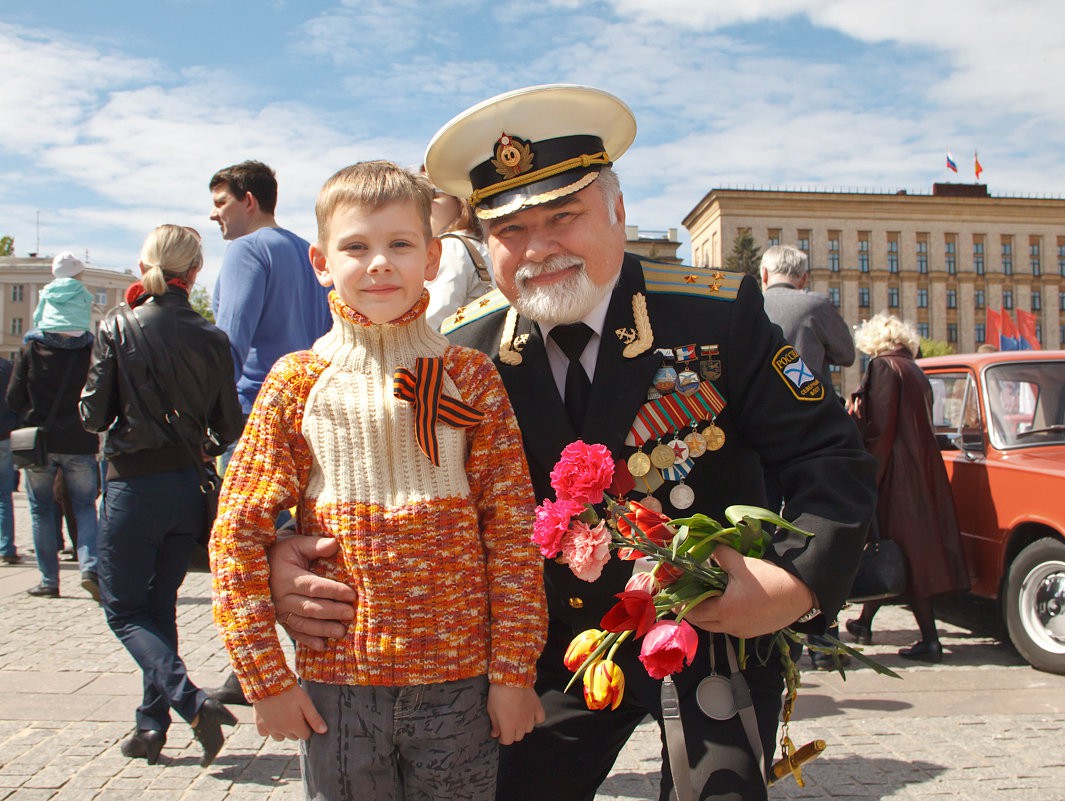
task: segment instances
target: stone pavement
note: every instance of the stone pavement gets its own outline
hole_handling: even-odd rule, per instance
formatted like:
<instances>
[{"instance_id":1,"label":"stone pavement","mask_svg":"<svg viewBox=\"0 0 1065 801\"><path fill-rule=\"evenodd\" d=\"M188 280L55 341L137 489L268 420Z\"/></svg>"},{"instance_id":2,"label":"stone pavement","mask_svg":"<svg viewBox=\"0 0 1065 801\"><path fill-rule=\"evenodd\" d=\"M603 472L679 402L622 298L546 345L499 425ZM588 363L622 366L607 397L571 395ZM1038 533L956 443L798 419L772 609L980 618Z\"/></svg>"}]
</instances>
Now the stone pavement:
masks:
<instances>
[{"instance_id":1,"label":"stone pavement","mask_svg":"<svg viewBox=\"0 0 1065 801\"><path fill-rule=\"evenodd\" d=\"M981 610L974 616L970 604L954 604L941 615L947 663L935 667L910 665L895 655L895 650L915 637L913 618L904 609L884 608L876 622L876 643L867 652L904 675L902 681L875 676L866 668L848 671L847 679L806 669L791 735L798 744L817 737L829 741L828 751L806 769L807 786L801 789L789 778L771 788L770 799L952 799L1065 801L1065 756L1059 744L1065 719L1065 678L1033 671L990 635ZM122 757L117 745L129 733L140 692L140 672L107 628L100 608L81 590L76 565L62 562L61 599L37 599L24 594L37 580L24 495L16 493L16 536L23 564L0 567L0 598L6 623L0 630L0 801L105 801L149 798L155 801L297 801L301 796L295 743L266 740L256 733L248 708L232 708L240 720L213 766L200 769L199 751L187 726L176 720L158 766ZM180 647L194 681L207 688L221 682L228 667L210 618L209 581L205 574L189 574L179 600ZM660 748L656 728L646 723L639 728L598 795L596 801L637 801L657 799Z\"/></svg>"}]
</instances>

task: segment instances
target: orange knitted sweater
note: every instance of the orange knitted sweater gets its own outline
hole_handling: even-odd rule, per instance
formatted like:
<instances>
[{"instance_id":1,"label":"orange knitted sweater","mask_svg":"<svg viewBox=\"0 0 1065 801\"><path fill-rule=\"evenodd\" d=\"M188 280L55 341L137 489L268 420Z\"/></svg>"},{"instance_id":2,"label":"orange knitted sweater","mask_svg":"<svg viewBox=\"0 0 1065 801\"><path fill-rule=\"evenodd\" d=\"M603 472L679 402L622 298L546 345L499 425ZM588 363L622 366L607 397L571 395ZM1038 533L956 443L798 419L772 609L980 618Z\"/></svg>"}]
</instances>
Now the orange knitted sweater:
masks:
<instances>
[{"instance_id":1,"label":"orange knitted sweater","mask_svg":"<svg viewBox=\"0 0 1065 801\"><path fill-rule=\"evenodd\" d=\"M492 683L531 687L547 627L541 560L530 539L535 503L517 424L498 373L484 353L452 345L424 322L427 293L406 315L390 324L376 325L345 305L334 291L330 297L335 326L312 349L281 358L265 380L226 474L211 542L215 619L247 697L253 701L285 691L296 682L277 638L265 553L275 538L272 521L281 510L296 505L299 534L336 537L342 546L337 557L314 563L315 573L351 585L358 593L355 622L322 653L296 646L296 672L305 679L332 684L401 686L463 679L487 673ZM434 466L417 445L413 405L392 395L395 368L413 368L417 357L443 358L445 395L465 402L486 415L479 424L466 429L436 425L441 466Z\"/></svg>"}]
</instances>

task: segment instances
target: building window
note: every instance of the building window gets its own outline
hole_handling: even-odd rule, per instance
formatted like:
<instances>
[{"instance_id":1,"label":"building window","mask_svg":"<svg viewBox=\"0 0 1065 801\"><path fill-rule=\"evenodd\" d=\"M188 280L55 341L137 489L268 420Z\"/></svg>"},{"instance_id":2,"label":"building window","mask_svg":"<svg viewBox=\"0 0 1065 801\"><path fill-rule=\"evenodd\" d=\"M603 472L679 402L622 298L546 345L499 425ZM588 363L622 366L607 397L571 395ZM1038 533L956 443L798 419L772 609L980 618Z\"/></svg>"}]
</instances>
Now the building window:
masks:
<instances>
[{"instance_id":1,"label":"building window","mask_svg":"<svg viewBox=\"0 0 1065 801\"><path fill-rule=\"evenodd\" d=\"M917 308L928 308L928 290L923 288L917 290Z\"/></svg>"},{"instance_id":2,"label":"building window","mask_svg":"<svg viewBox=\"0 0 1065 801\"><path fill-rule=\"evenodd\" d=\"M831 301L836 308L840 308L840 289L837 287L829 287L829 297Z\"/></svg>"},{"instance_id":3,"label":"building window","mask_svg":"<svg viewBox=\"0 0 1065 801\"><path fill-rule=\"evenodd\" d=\"M108 294L106 289L98 289L94 294L94 301L97 305L106 306L108 305Z\"/></svg>"},{"instance_id":4,"label":"building window","mask_svg":"<svg viewBox=\"0 0 1065 801\"><path fill-rule=\"evenodd\" d=\"M888 289L888 304L890 308L899 308L899 292L898 288L892 287Z\"/></svg>"},{"instance_id":5,"label":"building window","mask_svg":"<svg viewBox=\"0 0 1065 801\"><path fill-rule=\"evenodd\" d=\"M860 353L859 356L859 372L863 374L866 372L869 363L871 358L868 354Z\"/></svg>"},{"instance_id":6,"label":"building window","mask_svg":"<svg viewBox=\"0 0 1065 801\"><path fill-rule=\"evenodd\" d=\"M956 344L958 341L958 327L956 323L948 323L947 328L947 341L952 344Z\"/></svg>"},{"instance_id":7,"label":"building window","mask_svg":"<svg viewBox=\"0 0 1065 801\"><path fill-rule=\"evenodd\" d=\"M23 319L20 317L15 317L11 319L10 333L13 335L20 336L23 332Z\"/></svg>"},{"instance_id":8,"label":"building window","mask_svg":"<svg viewBox=\"0 0 1065 801\"><path fill-rule=\"evenodd\" d=\"M1061 325L1059 328L1059 340L1062 347L1065 348L1065 325Z\"/></svg>"},{"instance_id":9,"label":"building window","mask_svg":"<svg viewBox=\"0 0 1065 801\"><path fill-rule=\"evenodd\" d=\"M974 293L974 301L976 309L983 309L985 306L985 293L983 289L977 289Z\"/></svg>"},{"instance_id":10,"label":"building window","mask_svg":"<svg viewBox=\"0 0 1065 801\"><path fill-rule=\"evenodd\" d=\"M920 239L916 242L917 252L916 256L917 262L917 269L920 274L928 274L928 244L926 239Z\"/></svg>"},{"instance_id":11,"label":"building window","mask_svg":"<svg viewBox=\"0 0 1065 801\"><path fill-rule=\"evenodd\" d=\"M841 255L840 250L840 235L838 231L830 231L828 242L828 264L830 272L839 272Z\"/></svg>"},{"instance_id":12,"label":"building window","mask_svg":"<svg viewBox=\"0 0 1065 801\"><path fill-rule=\"evenodd\" d=\"M20 284L13 284L11 287L11 302L22 302L24 295L24 285Z\"/></svg>"},{"instance_id":13,"label":"building window","mask_svg":"<svg viewBox=\"0 0 1065 801\"><path fill-rule=\"evenodd\" d=\"M1058 249L1058 263L1060 275L1065 276L1065 242L1059 240Z\"/></svg>"},{"instance_id":14,"label":"building window","mask_svg":"<svg viewBox=\"0 0 1065 801\"><path fill-rule=\"evenodd\" d=\"M923 338L929 338L930 334L929 324L926 322L922 322L917 324L917 328L919 336Z\"/></svg>"},{"instance_id":15,"label":"building window","mask_svg":"<svg viewBox=\"0 0 1065 801\"><path fill-rule=\"evenodd\" d=\"M859 308L868 308L870 305L870 292L869 288L864 288L859 288L858 295L859 293ZM1063 307L1065 307L1065 293L1063 293Z\"/></svg>"},{"instance_id":16,"label":"building window","mask_svg":"<svg viewBox=\"0 0 1065 801\"><path fill-rule=\"evenodd\" d=\"M1038 238L1033 237L1030 241L1030 264L1032 275L1037 276L1041 275L1041 244Z\"/></svg>"},{"instance_id":17,"label":"building window","mask_svg":"<svg viewBox=\"0 0 1065 801\"><path fill-rule=\"evenodd\" d=\"M898 233L894 234L890 234L887 243L887 261L889 273L899 273L899 252Z\"/></svg>"},{"instance_id":18,"label":"building window","mask_svg":"<svg viewBox=\"0 0 1065 801\"><path fill-rule=\"evenodd\" d=\"M1059 310L1065 311L1065 292L1061 292L1059 295Z\"/></svg>"},{"instance_id":19,"label":"building window","mask_svg":"<svg viewBox=\"0 0 1065 801\"><path fill-rule=\"evenodd\" d=\"M767 242L769 247L780 245L781 233L781 229L768 229L767 236Z\"/></svg>"},{"instance_id":20,"label":"building window","mask_svg":"<svg viewBox=\"0 0 1065 801\"><path fill-rule=\"evenodd\" d=\"M957 309L957 291L953 289L948 289L946 293L947 309Z\"/></svg>"},{"instance_id":21,"label":"building window","mask_svg":"<svg viewBox=\"0 0 1065 801\"><path fill-rule=\"evenodd\" d=\"M870 260L868 232L860 232L858 243L858 259L859 271L863 273L868 273L870 269Z\"/></svg>"},{"instance_id":22,"label":"building window","mask_svg":"<svg viewBox=\"0 0 1065 801\"><path fill-rule=\"evenodd\" d=\"M986 329L984 323L978 323L975 325L974 332L975 342L980 343L984 343L986 338Z\"/></svg>"},{"instance_id":23,"label":"building window","mask_svg":"<svg viewBox=\"0 0 1065 801\"><path fill-rule=\"evenodd\" d=\"M951 275L955 275L957 271L956 264L956 241L952 238L945 240L945 264L947 273Z\"/></svg>"},{"instance_id":24,"label":"building window","mask_svg":"<svg viewBox=\"0 0 1065 801\"><path fill-rule=\"evenodd\" d=\"M1002 242L1002 252L1001 256L1002 270L1004 275L1013 275L1012 260L1012 242L1009 240L1004 238Z\"/></svg>"},{"instance_id":25,"label":"building window","mask_svg":"<svg viewBox=\"0 0 1065 801\"><path fill-rule=\"evenodd\" d=\"M1013 309L1013 294L1012 290L1004 290L1002 297L1002 307L1005 309Z\"/></svg>"},{"instance_id":26,"label":"building window","mask_svg":"<svg viewBox=\"0 0 1065 801\"><path fill-rule=\"evenodd\" d=\"M1037 311L1041 310L1041 292L1037 291L1032 291L1031 296L1030 309L1033 311Z\"/></svg>"},{"instance_id":27,"label":"building window","mask_svg":"<svg viewBox=\"0 0 1065 801\"><path fill-rule=\"evenodd\" d=\"M798 248L804 252L809 258L810 252L810 238L811 234L810 230L802 230L798 230L797 243Z\"/></svg>"},{"instance_id":28,"label":"building window","mask_svg":"<svg viewBox=\"0 0 1065 801\"><path fill-rule=\"evenodd\" d=\"M977 275L985 275L984 249L984 242L981 240L974 240L973 249L973 260L974 270Z\"/></svg>"}]
</instances>

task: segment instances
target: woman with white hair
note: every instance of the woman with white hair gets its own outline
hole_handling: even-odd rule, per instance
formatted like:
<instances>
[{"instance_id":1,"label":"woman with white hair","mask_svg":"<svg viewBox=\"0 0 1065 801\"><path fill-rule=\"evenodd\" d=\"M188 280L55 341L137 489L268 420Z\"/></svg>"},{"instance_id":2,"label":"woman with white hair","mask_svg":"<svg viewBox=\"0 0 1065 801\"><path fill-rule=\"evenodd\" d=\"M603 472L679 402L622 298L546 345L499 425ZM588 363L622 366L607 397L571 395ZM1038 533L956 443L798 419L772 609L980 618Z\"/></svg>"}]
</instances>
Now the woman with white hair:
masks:
<instances>
[{"instance_id":1,"label":"woman with white hair","mask_svg":"<svg viewBox=\"0 0 1065 801\"><path fill-rule=\"evenodd\" d=\"M921 342L913 325L882 312L857 328L854 345L872 358L859 388L852 396L850 410L863 435L866 449L878 459L878 497L876 521L881 535L896 542L908 559L909 577L906 595L920 630L920 641L898 651L901 657L939 663L943 656L934 618L933 597L970 588L950 486L932 424L932 391L929 381L915 361ZM860 644L872 643L872 621L881 604L866 603L858 619L847 621L846 628Z\"/></svg>"}]
</instances>

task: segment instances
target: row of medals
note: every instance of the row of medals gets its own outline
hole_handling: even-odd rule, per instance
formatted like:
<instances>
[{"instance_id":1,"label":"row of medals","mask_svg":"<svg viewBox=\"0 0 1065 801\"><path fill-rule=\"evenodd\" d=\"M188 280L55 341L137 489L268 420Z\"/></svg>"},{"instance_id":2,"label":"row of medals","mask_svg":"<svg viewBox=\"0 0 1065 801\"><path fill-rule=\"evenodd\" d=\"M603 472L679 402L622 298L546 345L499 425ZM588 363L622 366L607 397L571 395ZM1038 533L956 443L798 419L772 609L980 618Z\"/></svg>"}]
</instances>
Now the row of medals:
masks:
<instances>
[{"instance_id":1,"label":"row of medals","mask_svg":"<svg viewBox=\"0 0 1065 801\"><path fill-rule=\"evenodd\" d=\"M641 505L658 512L662 511L661 503L651 494L666 481L660 471L682 464L689 459L696 459L710 451L718 451L725 443L725 432L712 419L700 422L692 421L690 432L682 437L680 431L672 432L672 437L666 442L666 435L660 438L649 454L644 451L645 443L627 459L629 473L647 494L641 501ZM654 376L653 387L648 394L649 401L672 392L687 396L693 395L699 390L700 376L686 366L679 373L672 364L673 358L671 352ZM687 509L694 503L695 494L682 475L678 484L670 490L669 501L675 509Z\"/></svg>"}]
</instances>

